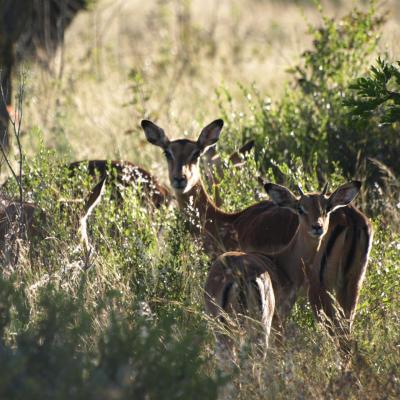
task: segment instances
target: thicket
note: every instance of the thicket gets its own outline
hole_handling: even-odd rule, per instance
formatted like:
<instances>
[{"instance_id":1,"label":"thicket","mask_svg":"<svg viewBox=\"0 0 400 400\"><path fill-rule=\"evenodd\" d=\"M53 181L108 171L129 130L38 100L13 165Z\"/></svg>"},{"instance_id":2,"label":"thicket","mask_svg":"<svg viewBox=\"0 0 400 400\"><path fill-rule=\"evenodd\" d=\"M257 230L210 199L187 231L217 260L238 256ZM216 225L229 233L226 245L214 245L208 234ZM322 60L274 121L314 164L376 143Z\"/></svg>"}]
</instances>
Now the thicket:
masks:
<instances>
[{"instance_id":1,"label":"thicket","mask_svg":"<svg viewBox=\"0 0 400 400\"><path fill-rule=\"evenodd\" d=\"M244 140L256 139L255 157L260 171L265 172L272 168L275 179L285 181L285 171L280 171L279 165L284 164L294 173L300 167L306 174L315 177L319 186L338 172L346 179L360 178L366 181L370 196L369 203L363 205L371 211L371 206L379 195L374 184L381 184L382 168L377 168L377 164L384 166L398 175L400 171L398 160L400 144L399 126L395 122L398 115L398 95L388 87L398 79L398 69L393 65L378 63L377 69L373 70L374 79L358 78L367 72L372 55L376 53L380 34L380 29L385 20L372 3L368 11L364 12L355 9L339 21L322 16L323 24L317 27L310 26L309 31L313 39L312 48L302 54L301 62L289 70L290 78L282 98L273 99L258 91L256 86L242 88L248 102L248 110L237 110L230 94L223 90L219 93L221 108L225 119L229 121L228 130ZM378 113L369 112L380 103L388 102L383 121ZM358 90L359 96L369 96L368 100L361 100L355 104L354 90ZM351 112L350 104L355 106L356 112Z\"/></svg>"}]
</instances>

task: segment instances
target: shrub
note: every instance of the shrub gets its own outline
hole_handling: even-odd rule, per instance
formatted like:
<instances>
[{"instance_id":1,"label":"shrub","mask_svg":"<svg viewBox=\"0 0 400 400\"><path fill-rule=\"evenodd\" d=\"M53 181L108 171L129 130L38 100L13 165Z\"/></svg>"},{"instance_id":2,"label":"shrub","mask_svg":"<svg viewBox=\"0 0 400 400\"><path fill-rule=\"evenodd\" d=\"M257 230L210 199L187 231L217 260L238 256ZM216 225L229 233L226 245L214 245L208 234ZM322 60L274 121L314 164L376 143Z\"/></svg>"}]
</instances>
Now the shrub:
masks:
<instances>
[{"instance_id":1,"label":"shrub","mask_svg":"<svg viewBox=\"0 0 400 400\"><path fill-rule=\"evenodd\" d=\"M352 114L357 115L365 119L377 118L382 125L400 123L400 62L396 64L390 64L379 57L375 66L371 66L369 76L358 78L354 83L350 85L350 89L355 90L355 96L347 100L345 103L350 109Z\"/></svg>"},{"instance_id":2,"label":"shrub","mask_svg":"<svg viewBox=\"0 0 400 400\"><path fill-rule=\"evenodd\" d=\"M399 136L394 126L380 126L373 120L362 118L355 118L344 105L344 101L351 96L354 81L367 67L369 59L375 50L379 39L379 29L385 20L376 13L375 2L371 2L368 12L362 12L355 9L338 21L324 17L320 28L309 27L309 31L313 39L313 47L302 55L302 62L289 70L292 79L280 100L273 101L258 91L254 85L249 88L241 87L248 103L248 112L237 112L229 93L223 90L218 91L220 108L224 116L228 121L228 129L244 140L256 138L256 149L255 154L261 173L272 167L275 178L281 181L285 178L279 171L279 164L286 164L293 173L298 169L298 160L300 160L303 171L316 177L320 186L333 173L339 171L347 180L365 174L365 166L369 158L376 158L400 173L398 162ZM370 184L376 178L376 174L370 174Z\"/></svg>"}]
</instances>

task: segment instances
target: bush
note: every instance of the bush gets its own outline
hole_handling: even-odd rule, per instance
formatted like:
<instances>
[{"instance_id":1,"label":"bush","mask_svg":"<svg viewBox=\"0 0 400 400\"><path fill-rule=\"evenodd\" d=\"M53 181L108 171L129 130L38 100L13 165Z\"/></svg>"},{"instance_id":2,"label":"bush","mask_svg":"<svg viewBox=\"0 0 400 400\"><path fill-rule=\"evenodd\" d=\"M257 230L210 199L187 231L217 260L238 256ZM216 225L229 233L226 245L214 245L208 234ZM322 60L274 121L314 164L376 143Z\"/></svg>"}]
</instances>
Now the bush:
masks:
<instances>
[{"instance_id":1,"label":"bush","mask_svg":"<svg viewBox=\"0 0 400 400\"><path fill-rule=\"evenodd\" d=\"M26 288L16 288L14 283L0 280L0 303L3 315L0 328L3 333L0 350L0 359L4 369L0 379L0 397L10 399L65 399L69 398L102 399L149 398L192 399L215 398L220 379L209 377L203 367L206 360L200 353L205 337L205 325L195 317L189 327L185 328L181 321L186 319L183 309L157 318L151 314L143 315L141 304L126 302L114 291L107 292L95 303L90 304L86 298L88 286L86 280L91 278L83 274L80 284L75 288L75 296L51 284L41 287L34 302L26 294Z\"/></svg>"},{"instance_id":2,"label":"bush","mask_svg":"<svg viewBox=\"0 0 400 400\"><path fill-rule=\"evenodd\" d=\"M370 76L358 78L349 88L355 91L356 96L344 102L351 110L352 114L357 115L365 119L377 118L381 125L400 123L400 62L396 64L390 64L379 57L375 66L371 66L370 71Z\"/></svg>"},{"instance_id":3,"label":"bush","mask_svg":"<svg viewBox=\"0 0 400 400\"><path fill-rule=\"evenodd\" d=\"M398 153L400 136L394 126L378 125L376 121L364 118L355 118L343 104L352 94L354 80L367 68L369 59L375 50L379 39L379 29L384 21L382 17L378 16L373 1L367 13L355 10L338 21L322 17L323 23L318 29L310 26L309 31L313 39L313 48L302 54L302 62L290 70L292 82L288 85L281 100L272 101L259 92L255 86L242 89L248 102L249 112L237 112L229 93L223 90L219 91L219 102L224 118L228 120L228 129L244 140L256 138L256 149L255 154L261 173L273 167L273 174L278 181L283 181L284 177L279 170L279 164L286 164L292 172L297 172L299 159L304 173L316 176L319 186L333 174L339 171L346 179L367 175L365 171L368 158L376 158L399 174ZM376 174L369 174L369 184L377 178Z\"/></svg>"}]
</instances>

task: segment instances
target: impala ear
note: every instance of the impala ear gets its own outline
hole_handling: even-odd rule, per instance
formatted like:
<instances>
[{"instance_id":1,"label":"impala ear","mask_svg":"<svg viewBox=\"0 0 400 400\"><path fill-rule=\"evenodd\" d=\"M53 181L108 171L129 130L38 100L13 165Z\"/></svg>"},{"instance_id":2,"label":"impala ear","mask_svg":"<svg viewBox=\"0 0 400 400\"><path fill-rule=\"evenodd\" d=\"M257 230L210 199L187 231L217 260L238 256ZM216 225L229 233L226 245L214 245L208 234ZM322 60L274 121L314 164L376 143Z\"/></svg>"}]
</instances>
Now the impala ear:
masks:
<instances>
[{"instance_id":1,"label":"impala ear","mask_svg":"<svg viewBox=\"0 0 400 400\"><path fill-rule=\"evenodd\" d=\"M145 133L147 140L151 143L164 149L168 146L170 142L163 129L159 127L155 124L152 122L148 120L142 120L141 125Z\"/></svg>"},{"instance_id":2,"label":"impala ear","mask_svg":"<svg viewBox=\"0 0 400 400\"><path fill-rule=\"evenodd\" d=\"M297 202L297 198L290 190L283 186L277 184L269 183L265 183L264 188L270 197L273 202L277 205L283 207L288 207L292 208L293 204Z\"/></svg>"},{"instance_id":3,"label":"impala ear","mask_svg":"<svg viewBox=\"0 0 400 400\"><path fill-rule=\"evenodd\" d=\"M229 161L235 166L239 167L243 165L246 157L254 146L254 140L251 140L243 145L240 149L232 153L229 157Z\"/></svg>"},{"instance_id":4,"label":"impala ear","mask_svg":"<svg viewBox=\"0 0 400 400\"><path fill-rule=\"evenodd\" d=\"M197 143L201 149L204 149L215 144L218 140L223 127L224 123L222 119L217 119L205 127L204 127L199 136Z\"/></svg>"},{"instance_id":5,"label":"impala ear","mask_svg":"<svg viewBox=\"0 0 400 400\"><path fill-rule=\"evenodd\" d=\"M327 212L331 212L338 208L343 207L351 203L359 193L361 186L361 181L352 181L341 186L329 197L327 205Z\"/></svg>"},{"instance_id":6,"label":"impala ear","mask_svg":"<svg viewBox=\"0 0 400 400\"><path fill-rule=\"evenodd\" d=\"M253 148L255 144L255 141L253 140L251 140L247 142L237 151L243 155L245 155L249 153Z\"/></svg>"}]
</instances>

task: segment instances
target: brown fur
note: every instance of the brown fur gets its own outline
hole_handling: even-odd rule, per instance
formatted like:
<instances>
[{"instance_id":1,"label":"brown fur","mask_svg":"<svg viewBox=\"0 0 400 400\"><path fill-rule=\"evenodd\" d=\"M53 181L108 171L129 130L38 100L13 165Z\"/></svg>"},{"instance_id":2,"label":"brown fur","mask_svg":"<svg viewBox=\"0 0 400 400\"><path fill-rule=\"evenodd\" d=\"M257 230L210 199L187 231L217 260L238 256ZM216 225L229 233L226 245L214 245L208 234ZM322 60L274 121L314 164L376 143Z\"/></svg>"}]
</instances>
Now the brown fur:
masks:
<instances>
[{"instance_id":1,"label":"brown fur","mask_svg":"<svg viewBox=\"0 0 400 400\"><path fill-rule=\"evenodd\" d=\"M68 167L72 174L79 168L86 165L88 169L88 174L97 179L101 179L108 176L108 181L107 185L111 187L113 197L119 200L121 199L121 191L120 187L128 187L132 185L140 185L142 195L144 199L150 200L155 207L159 207L164 204L168 204L171 199L170 191L164 186L160 184L154 176L144 169L128 161L114 160L90 160L86 161L79 161L71 163Z\"/></svg>"},{"instance_id":2,"label":"brown fur","mask_svg":"<svg viewBox=\"0 0 400 400\"><path fill-rule=\"evenodd\" d=\"M199 215L199 223L190 225L191 232L202 239L208 253L213 259L223 252L241 249L247 251L248 249L253 250L252 241L256 236L259 243L265 244L261 251L267 250L277 252L287 245L297 229L296 220L288 211L275 207L271 201L263 201L237 213L227 213L217 207L207 193L201 180L198 162L201 152L217 140L213 137L222 127L220 121L216 121L204 128L198 140L194 141L186 139L170 141L162 129L148 121L143 121L142 125L149 142L161 147L166 155L170 182L180 207L188 216L187 220L192 220L193 213ZM288 221L284 224L279 223L283 228L283 232L277 236L275 225L279 220L280 216ZM178 187L182 179L186 183L184 187Z\"/></svg>"},{"instance_id":3,"label":"brown fur","mask_svg":"<svg viewBox=\"0 0 400 400\"><path fill-rule=\"evenodd\" d=\"M346 330L350 331L354 318L360 290L365 275L373 234L371 225L366 216L353 206L337 209L332 215L329 230L314 261L311 272L309 298L311 305L318 316L322 310L326 315L337 327L343 324L336 312L336 306L340 307L348 324ZM336 229L337 234L333 236Z\"/></svg>"},{"instance_id":4,"label":"brown fur","mask_svg":"<svg viewBox=\"0 0 400 400\"><path fill-rule=\"evenodd\" d=\"M343 185L328 197L325 186L323 193L310 193L297 198L287 189L278 185L267 184L266 188L272 189L275 194L274 202L264 201L237 213L226 213L217 207L208 196L201 181L198 165L198 158L206 146L215 144L223 124L222 120L217 120L204 128L197 141L183 140L170 141L162 129L148 121L143 121L142 125L149 142L161 147L167 155L170 181L173 187L180 207L186 212L191 208L200 216L200 227L192 226L192 232L203 239L208 252L213 258L225 251L240 249L244 251L259 252L271 256L278 269L290 278L291 285L285 300L287 315L294 303L299 290L307 287L308 280L312 282L311 297L315 309L326 304L326 292L321 285L315 282L314 275L309 272L315 269L314 258L322 255L324 243L328 243L336 225L336 220L341 213L347 213L354 208L348 205L357 194L361 183L355 181ZM354 295L354 290L358 290L362 280L354 277L362 278L368 256L366 242L370 241L367 233L365 239L360 239L365 228L354 241L355 255L352 260L352 274L344 274L346 290L341 291L342 303L356 304L358 295ZM339 267L339 259L330 257L328 262ZM343 241L341 246L331 254L335 254L345 250ZM347 224L349 228L355 224L354 220L348 220ZM180 187L181 179L185 184ZM299 209L305 211L300 214Z\"/></svg>"},{"instance_id":5,"label":"brown fur","mask_svg":"<svg viewBox=\"0 0 400 400\"><path fill-rule=\"evenodd\" d=\"M329 319L339 325L334 309L334 302L329 293L333 294L351 325L354 314L354 309L358 299L359 291L365 272L368 256L371 237L371 230L367 218L354 207L349 204L357 194L360 186L359 182L355 181L340 186L335 192L328 196L314 193L303 195L299 198L295 197L290 191L278 185L267 184L266 189L270 191L275 201L297 213L301 210L299 228L290 245L281 253L273 257L273 261L289 275L297 289L294 294L300 289L309 287L309 298L312 306L317 315L323 310ZM320 236L315 235L315 226L319 226Z\"/></svg>"},{"instance_id":6,"label":"brown fur","mask_svg":"<svg viewBox=\"0 0 400 400\"><path fill-rule=\"evenodd\" d=\"M274 270L271 260L267 257L257 254L249 254L237 252L229 252L221 255L215 260L210 269L205 286L205 303L206 311L213 317L225 323L229 330L229 325L225 316L229 316L229 320L239 320L242 326L246 327L246 332L250 334L254 331L251 325L255 320L259 322L263 330L263 342L267 346L275 308L275 296L271 277L269 272ZM226 345L231 346L229 338L224 335L218 340ZM254 330L259 333L259 329Z\"/></svg>"}]
</instances>

